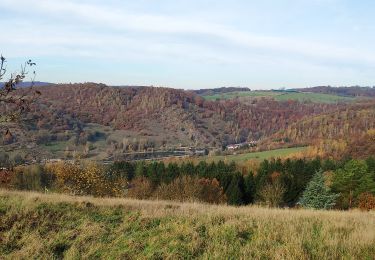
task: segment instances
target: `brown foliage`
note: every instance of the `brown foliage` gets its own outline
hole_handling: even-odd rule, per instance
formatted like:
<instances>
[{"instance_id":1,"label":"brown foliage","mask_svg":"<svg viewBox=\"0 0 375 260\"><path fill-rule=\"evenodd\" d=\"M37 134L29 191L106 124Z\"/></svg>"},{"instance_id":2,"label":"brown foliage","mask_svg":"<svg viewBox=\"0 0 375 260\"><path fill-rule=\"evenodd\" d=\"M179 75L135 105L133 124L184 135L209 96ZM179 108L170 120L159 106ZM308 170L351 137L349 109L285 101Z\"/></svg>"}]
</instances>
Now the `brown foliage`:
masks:
<instances>
[{"instance_id":1,"label":"brown foliage","mask_svg":"<svg viewBox=\"0 0 375 260\"><path fill-rule=\"evenodd\" d=\"M282 205L283 201L283 196L286 190L285 188L280 181L276 181L273 183L269 183L265 185L258 195L259 199L259 202L266 205L270 207L278 207Z\"/></svg>"},{"instance_id":2,"label":"brown foliage","mask_svg":"<svg viewBox=\"0 0 375 260\"><path fill-rule=\"evenodd\" d=\"M0 105L4 105L0 114L0 119L5 121L11 121L19 118L21 114L29 109L29 104L35 100L35 96L41 94L38 90L34 92L30 93L30 91L26 92L25 91L21 94L15 95L13 93L16 89L17 85L23 82L26 77L28 73L28 69L36 65L35 63L28 59L21 68L20 72L12 73L6 81L3 86L0 87ZM0 81L1 83L6 73L6 60L1 54L0 61ZM33 70L33 76L31 86L32 88L36 73Z\"/></svg>"},{"instance_id":3,"label":"brown foliage","mask_svg":"<svg viewBox=\"0 0 375 260\"><path fill-rule=\"evenodd\" d=\"M358 201L358 207L363 210L374 210L375 208L375 197L373 194L369 193L363 193L359 196Z\"/></svg>"},{"instance_id":4,"label":"brown foliage","mask_svg":"<svg viewBox=\"0 0 375 260\"><path fill-rule=\"evenodd\" d=\"M362 158L362 159L366 158L375 154L375 128L371 129L370 129L365 133L355 138L352 138L348 147L348 149L347 154L352 157L355 158Z\"/></svg>"},{"instance_id":5,"label":"brown foliage","mask_svg":"<svg viewBox=\"0 0 375 260\"><path fill-rule=\"evenodd\" d=\"M0 187L5 188L9 188L11 183L12 177L13 172L6 170L0 170Z\"/></svg>"},{"instance_id":6,"label":"brown foliage","mask_svg":"<svg viewBox=\"0 0 375 260\"><path fill-rule=\"evenodd\" d=\"M126 195L131 198L142 199L147 199L151 197L154 189L151 183L147 178L143 177L137 177L133 179L128 188L127 191Z\"/></svg>"},{"instance_id":7,"label":"brown foliage","mask_svg":"<svg viewBox=\"0 0 375 260\"><path fill-rule=\"evenodd\" d=\"M73 194L101 196L119 196L123 195L126 185L126 181L122 179L109 180L106 176L107 174L107 169L102 166L95 163L90 163L83 166L71 163L58 163L54 164L46 165L47 170L54 173L56 176L56 184L59 189Z\"/></svg>"},{"instance_id":8,"label":"brown foliage","mask_svg":"<svg viewBox=\"0 0 375 260\"><path fill-rule=\"evenodd\" d=\"M186 176L183 176L176 179L169 184L163 184L158 187L153 196L155 198L169 200L182 201L180 202L189 201L197 201L218 204L226 202L226 197L223 190L220 186L219 182L215 179L212 180L208 179Z\"/></svg>"},{"instance_id":9,"label":"brown foliage","mask_svg":"<svg viewBox=\"0 0 375 260\"><path fill-rule=\"evenodd\" d=\"M257 139L263 136L271 134L307 116L329 111L336 110L336 106L325 104L306 104L294 101L282 102L266 99L255 100L252 104L245 104L237 100L215 101L206 101L201 97L191 92L173 89L148 87L132 88L120 88L110 87L100 84L88 83L84 84L62 85L37 88L43 93L40 104L32 108L39 113L47 114L51 111L45 111L44 107L50 107L54 112L48 116L58 119L64 114L66 118L73 117L84 123L95 123L112 126L116 129L121 129L147 132L148 135L154 135L156 128L150 126L157 125L170 133L175 134L179 133L184 135L187 141L194 143L198 142L204 144L212 143L223 144L243 141L250 139ZM69 125L59 121L55 125ZM182 128L186 129L184 133L180 133ZM47 125L41 122L40 126ZM52 114L59 114L59 117ZM44 121L42 116L40 121Z\"/></svg>"}]
</instances>

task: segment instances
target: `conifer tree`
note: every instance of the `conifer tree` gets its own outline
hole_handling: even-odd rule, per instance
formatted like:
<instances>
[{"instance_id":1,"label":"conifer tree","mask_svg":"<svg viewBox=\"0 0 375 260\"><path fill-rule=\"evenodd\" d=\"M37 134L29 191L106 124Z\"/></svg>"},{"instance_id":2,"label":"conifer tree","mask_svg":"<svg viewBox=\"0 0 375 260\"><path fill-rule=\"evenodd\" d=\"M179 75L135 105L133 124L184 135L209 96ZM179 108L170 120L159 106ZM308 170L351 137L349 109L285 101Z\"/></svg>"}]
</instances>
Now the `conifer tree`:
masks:
<instances>
[{"instance_id":1,"label":"conifer tree","mask_svg":"<svg viewBox=\"0 0 375 260\"><path fill-rule=\"evenodd\" d=\"M252 172L251 172L244 178L245 194L245 203L248 204L254 203L255 195L255 185L254 176Z\"/></svg>"},{"instance_id":2,"label":"conifer tree","mask_svg":"<svg viewBox=\"0 0 375 260\"><path fill-rule=\"evenodd\" d=\"M240 205L244 204L244 199L243 201L244 193L244 183L243 176L238 174L234 176L233 176L232 180L226 191L226 193L228 204L233 205Z\"/></svg>"},{"instance_id":3,"label":"conifer tree","mask_svg":"<svg viewBox=\"0 0 375 260\"><path fill-rule=\"evenodd\" d=\"M338 196L337 194L334 194L326 187L324 177L322 171L317 171L310 182L308 184L298 204L302 205L303 207L317 209L330 209L335 205L335 201Z\"/></svg>"}]
</instances>

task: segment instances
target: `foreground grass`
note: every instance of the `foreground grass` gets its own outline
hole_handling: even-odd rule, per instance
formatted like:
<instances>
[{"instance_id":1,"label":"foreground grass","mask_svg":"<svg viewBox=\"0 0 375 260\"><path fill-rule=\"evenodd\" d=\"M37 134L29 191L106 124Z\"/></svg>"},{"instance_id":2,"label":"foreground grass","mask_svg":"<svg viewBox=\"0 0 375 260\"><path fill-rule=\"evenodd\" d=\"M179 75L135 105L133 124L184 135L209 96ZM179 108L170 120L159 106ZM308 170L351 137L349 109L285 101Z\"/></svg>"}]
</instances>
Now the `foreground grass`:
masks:
<instances>
[{"instance_id":1,"label":"foreground grass","mask_svg":"<svg viewBox=\"0 0 375 260\"><path fill-rule=\"evenodd\" d=\"M71 197L66 195L29 193L0 190L0 259L58 258L75 259L81 258L138 259L177 259L181 258L260 259L372 259L375 254L375 214L364 212L348 212L269 209L253 207L238 208L226 206L217 206L192 203L183 203L142 201L125 199L96 199L88 197Z\"/></svg>"},{"instance_id":2,"label":"foreground grass","mask_svg":"<svg viewBox=\"0 0 375 260\"><path fill-rule=\"evenodd\" d=\"M204 160L209 162L213 161L217 162L221 160L222 161L232 162L232 161L237 163L244 162L251 159L261 160L273 158L281 158L289 156L299 152L305 151L308 147L294 147L292 148L285 148L266 151L260 152L255 152L240 154L221 156L216 156L204 157Z\"/></svg>"}]
</instances>

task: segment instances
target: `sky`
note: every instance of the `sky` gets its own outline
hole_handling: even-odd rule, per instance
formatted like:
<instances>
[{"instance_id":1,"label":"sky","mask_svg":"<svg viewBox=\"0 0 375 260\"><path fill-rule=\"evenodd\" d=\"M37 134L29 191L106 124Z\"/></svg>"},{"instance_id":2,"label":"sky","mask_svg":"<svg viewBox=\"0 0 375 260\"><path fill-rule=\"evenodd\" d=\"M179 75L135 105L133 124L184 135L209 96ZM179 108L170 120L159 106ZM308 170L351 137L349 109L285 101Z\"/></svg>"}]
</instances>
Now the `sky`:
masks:
<instances>
[{"instance_id":1,"label":"sky","mask_svg":"<svg viewBox=\"0 0 375 260\"><path fill-rule=\"evenodd\" d=\"M343 86L358 85L375 86L375 1L369 0L175 0L10 0L0 0L0 51L7 59L8 71L16 71L24 60L31 59L37 63L37 80L58 83L83 82L94 82L112 85L148 85L190 89L238 86L259 89L310 87L320 85Z\"/></svg>"}]
</instances>

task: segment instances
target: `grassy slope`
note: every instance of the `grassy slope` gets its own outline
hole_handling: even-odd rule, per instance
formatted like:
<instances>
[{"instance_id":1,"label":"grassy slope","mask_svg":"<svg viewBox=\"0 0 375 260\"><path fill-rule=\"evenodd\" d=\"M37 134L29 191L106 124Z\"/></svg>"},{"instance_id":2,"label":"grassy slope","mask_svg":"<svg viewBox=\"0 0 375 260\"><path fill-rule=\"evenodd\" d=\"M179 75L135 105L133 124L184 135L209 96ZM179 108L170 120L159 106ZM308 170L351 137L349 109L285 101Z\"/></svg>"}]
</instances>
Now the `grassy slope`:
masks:
<instances>
[{"instance_id":1,"label":"grassy slope","mask_svg":"<svg viewBox=\"0 0 375 260\"><path fill-rule=\"evenodd\" d=\"M227 161L242 162L251 159L255 159L262 160L272 158L272 157L277 158L285 157L293 154L299 152L303 151L307 149L307 147L297 147L295 148L287 148L271 150L270 151L256 152L241 154L232 155L224 156L220 156L204 157L209 161L220 161L218 160Z\"/></svg>"},{"instance_id":2,"label":"grassy slope","mask_svg":"<svg viewBox=\"0 0 375 260\"><path fill-rule=\"evenodd\" d=\"M232 92L223 94L219 94L208 96L203 97L208 100L225 99L230 99L238 97L273 97L275 100L280 101L294 100L303 101L310 101L318 103L335 103L341 101L351 101L355 99L353 98L340 96L327 94L313 93L285 93L273 91L252 91L248 92L244 91L245 92Z\"/></svg>"},{"instance_id":3,"label":"grassy slope","mask_svg":"<svg viewBox=\"0 0 375 260\"><path fill-rule=\"evenodd\" d=\"M286 93L288 94L283 94L275 96L275 99L278 101L297 100L302 102L303 101L311 101L317 103L335 103L345 101L351 101L355 99L353 98L340 96L327 94L311 93Z\"/></svg>"},{"instance_id":4,"label":"grassy slope","mask_svg":"<svg viewBox=\"0 0 375 260\"><path fill-rule=\"evenodd\" d=\"M225 99L230 99L238 97L269 97L278 95L278 93L277 92L267 91L240 91L238 92L227 92L229 93L211 95L203 96L204 98L208 100Z\"/></svg>"},{"instance_id":5,"label":"grassy slope","mask_svg":"<svg viewBox=\"0 0 375 260\"><path fill-rule=\"evenodd\" d=\"M29 259L30 257L48 259L64 257L68 259L91 258L120 259L202 258L283 259L370 259L375 255L375 213L353 211L349 212L269 209L253 207L244 207L240 208L187 203L141 201L124 199L95 199L87 197L72 197L64 195L45 195L35 193L0 191L0 255L6 259Z\"/></svg>"}]
</instances>

